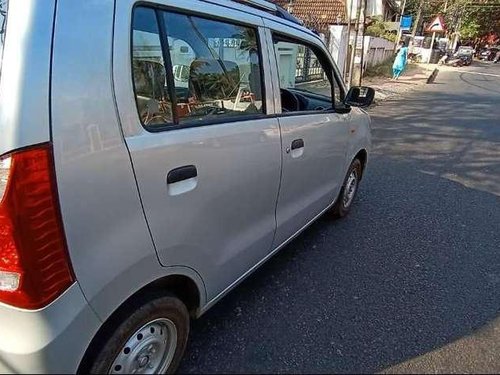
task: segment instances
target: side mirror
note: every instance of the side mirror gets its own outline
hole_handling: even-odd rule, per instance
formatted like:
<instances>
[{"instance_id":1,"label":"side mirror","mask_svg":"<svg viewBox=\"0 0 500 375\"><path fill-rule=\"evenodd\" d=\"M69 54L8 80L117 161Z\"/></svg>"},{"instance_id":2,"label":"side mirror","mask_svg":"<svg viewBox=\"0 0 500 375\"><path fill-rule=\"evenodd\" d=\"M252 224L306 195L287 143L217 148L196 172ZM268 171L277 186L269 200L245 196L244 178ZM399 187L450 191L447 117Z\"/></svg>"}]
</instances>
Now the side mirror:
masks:
<instances>
[{"instance_id":1,"label":"side mirror","mask_svg":"<svg viewBox=\"0 0 500 375\"><path fill-rule=\"evenodd\" d=\"M368 87L362 86L360 87L351 87L346 96L344 103L348 106L360 107L362 108L367 107L371 105L374 99L375 95L375 89Z\"/></svg>"}]
</instances>

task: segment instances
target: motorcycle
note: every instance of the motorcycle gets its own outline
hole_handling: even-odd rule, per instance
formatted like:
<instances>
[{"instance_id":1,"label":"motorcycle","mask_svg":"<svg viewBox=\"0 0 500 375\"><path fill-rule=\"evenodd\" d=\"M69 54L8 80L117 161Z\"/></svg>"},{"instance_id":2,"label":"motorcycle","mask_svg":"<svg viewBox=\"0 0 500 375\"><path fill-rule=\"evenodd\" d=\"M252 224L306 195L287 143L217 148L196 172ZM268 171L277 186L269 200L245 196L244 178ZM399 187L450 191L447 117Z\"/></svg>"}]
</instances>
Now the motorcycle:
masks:
<instances>
[{"instance_id":1,"label":"motorcycle","mask_svg":"<svg viewBox=\"0 0 500 375\"><path fill-rule=\"evenodd\" d=\"M465 65L465 62L463 58L446 54L441 57L442 58L438 61L438 65L444 65L456 67L461 67Z\"/></svg>"},{"instance_id":2,"label":"motorcycle","mask_svg":"<svg viewBox=\"0 0 500 375\"><path fill-rule=\"evenodd\" d=\"M500 50L498 53L497 51L495 58L493 59L493 63L496 63L494 64L498 63L499 60L500 62Z\"/></svg>"},{"instance_id":3,"label":"motorcycle","mask_svg":"<svg viewBox=\"0 0 500 375\"><path fill-rule=\"evenodd\" d=\"M422 55L418 53L409 53L408 56L408 60L413 63L421 63L422 61Z\"/></svg>"}]
</instances>

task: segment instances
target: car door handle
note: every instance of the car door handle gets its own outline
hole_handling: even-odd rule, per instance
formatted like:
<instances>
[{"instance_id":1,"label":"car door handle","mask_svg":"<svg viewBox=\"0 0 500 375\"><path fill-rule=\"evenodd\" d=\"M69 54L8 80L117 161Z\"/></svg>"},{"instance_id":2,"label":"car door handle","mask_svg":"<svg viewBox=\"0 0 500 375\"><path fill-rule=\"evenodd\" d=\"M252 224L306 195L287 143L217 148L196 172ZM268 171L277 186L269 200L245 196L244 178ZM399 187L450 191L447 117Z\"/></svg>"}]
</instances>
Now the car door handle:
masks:
<instances>
[{"instance_id":1,"label":"car door handle","mask_svg":"<svg viewBox=\"0 0 500 375\"><path fill-rule=\"evenodd\" d=\"M305 147L304 146L304 143L303 139L297 139L293 141L291 145L291 149L294 150Z\"/></svg>"},{"instance_id":2,"label":"car door handle","mask_svg":"<svg viewBox=\"0 0 500 375\"><path fill-rule=\"evenodd\" d=\"M167 184L173 184L182 181L197 177L197 168L193 165L187 165L189 166L185 166L177 168L176 168L170 171L167 176Z\"/></svg>"}]
</instances>

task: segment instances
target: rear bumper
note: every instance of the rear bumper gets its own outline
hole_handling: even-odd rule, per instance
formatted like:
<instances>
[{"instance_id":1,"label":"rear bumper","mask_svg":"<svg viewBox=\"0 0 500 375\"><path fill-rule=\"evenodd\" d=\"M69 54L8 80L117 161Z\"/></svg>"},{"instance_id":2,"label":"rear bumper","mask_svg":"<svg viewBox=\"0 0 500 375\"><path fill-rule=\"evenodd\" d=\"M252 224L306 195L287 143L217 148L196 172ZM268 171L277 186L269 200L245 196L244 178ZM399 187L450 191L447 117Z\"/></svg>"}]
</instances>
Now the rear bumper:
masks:
<instances>
[{"instance_id":1,"label":"rear bumper","mask_svg":"<svg viewBox=\"0 0 500 375\"><path fill-rule=\"evenodd\" d=\"M44 309L36 311L27 311L0 304L0 373L75 373L91 340L101 324L94 312L89 306L77 284L73 284L66 292L55 301Z\"/></svg>"}]
</instances>

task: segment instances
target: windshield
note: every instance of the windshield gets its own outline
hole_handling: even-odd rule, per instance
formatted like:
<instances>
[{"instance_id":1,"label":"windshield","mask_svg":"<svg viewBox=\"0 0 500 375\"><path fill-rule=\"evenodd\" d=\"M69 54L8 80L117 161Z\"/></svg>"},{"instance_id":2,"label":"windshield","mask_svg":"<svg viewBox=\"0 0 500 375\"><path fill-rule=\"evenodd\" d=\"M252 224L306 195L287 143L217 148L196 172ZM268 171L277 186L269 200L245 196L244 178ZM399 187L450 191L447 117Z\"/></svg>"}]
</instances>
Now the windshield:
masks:
<instances>
[{"instance_id":1,"label":"windshield","mask_svg":"<svg viewBox=\"0 0 500 375\"><path fill-rule=\"evenodd\" d=\"M8 0L0 0L0 72L1 74L1 70L3 55L3 50L5 38L7 20L7 16Z\"/></svg>"}]
</instances>

